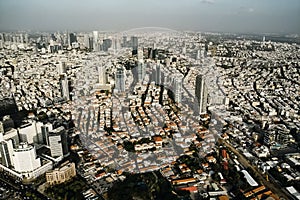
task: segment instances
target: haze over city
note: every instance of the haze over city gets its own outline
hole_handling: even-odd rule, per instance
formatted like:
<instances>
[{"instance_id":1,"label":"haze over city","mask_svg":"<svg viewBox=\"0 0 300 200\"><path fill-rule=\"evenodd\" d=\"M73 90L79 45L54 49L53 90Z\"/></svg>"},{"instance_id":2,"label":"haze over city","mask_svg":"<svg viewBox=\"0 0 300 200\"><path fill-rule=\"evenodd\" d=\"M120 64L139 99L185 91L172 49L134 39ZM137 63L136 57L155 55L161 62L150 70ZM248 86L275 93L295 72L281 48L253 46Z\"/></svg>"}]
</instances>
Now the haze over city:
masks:
<instances>
[{"instance_id":1,"label":"haze over city","mask_svg":"<svg viewBox=\"0 0 300 200\"><path fill-rule=\"evenodd\" d=\"M0 0L0 199L35 200L226 200L234 199L259 200L300 200L300 0L123 0Z\"/></svg>"},{"instance_id":2,"label":"haze over city","mask_svg":"<svg viewBox=\"0 0 300 200\"><path fill-rule=\"evenodd\" d=\"M0 28L2 31L17 30L40 30L44 31L67 30L83 31L86 30L104 30L121 31L139 27L163 27L180 30L250 33L287 33L300 34L300 28L299 24L300 14L300 0L253 0L249 1L243 0L189 0L185 1L181 0L155 0L151 1L145 0L123 0L119 1L115 0L88 0L84 1L72 0L47 0L43 1L33 0L26 0L22 1L14 0L0 0Z\"/></svg>"}]
</instances>

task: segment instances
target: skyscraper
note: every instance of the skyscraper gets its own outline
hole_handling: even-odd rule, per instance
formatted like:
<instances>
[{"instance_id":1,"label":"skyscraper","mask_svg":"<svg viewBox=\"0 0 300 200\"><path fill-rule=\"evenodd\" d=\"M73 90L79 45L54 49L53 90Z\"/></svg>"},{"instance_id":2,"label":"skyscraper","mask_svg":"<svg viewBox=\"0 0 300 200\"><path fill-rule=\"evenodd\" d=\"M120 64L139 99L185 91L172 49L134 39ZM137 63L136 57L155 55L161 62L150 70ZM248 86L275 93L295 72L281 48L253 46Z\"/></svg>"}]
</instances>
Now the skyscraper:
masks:
<instances>
[{"instance_id":1,"label":"skyscraper","mask_svg":"<svg viewBox=\"0 0 300 200\"><path fill-rule=\"evenodd\" d=\"M157 85L161 85L161 65L159 64L156 65L155 78L155 82Z\"/></svg>"},{"instance_id":2,"label":"skyscraper","mask_svg":"<svg viewBox=\"0 0 300 200\"><path fill-rule=\"evenodd\" d=\"M183 75L181 74L176 74L173 80L174 97L175 102L180 103L182 98L182 83Z\"/></svg>"},{"instance_id":3,"label":"skyscraper","mask_svg":"<svg viewBox=\"0 0 300 200\"><path fill-rule=\"evenodd\" d=\"M137 66L138 77L138 81L142 82L144 78L145 74L145 68L144 64L142 60L139 60Z\"/></svg>"},{"instance_id":4,"label":"skyscraper","mask_svg":"<svg viewBox=\"0 0 300 200\"><path fill-rule=\"evenodd\" d=\"M199 60L201 57L201 52L198 48L196 55L196 59Z\"/></svg>"},{"instance_id":5,"label":"skyscraper","mask_svg":"<svg viewBox=\"0 0 300 200\"><path fill-rule=\"evenodd\" d=\"M89 37L88 46L89 51L92 51L94 47L94 42L92 37Z\"/></svg>"},{"instance_id":6,"label":"skyscraper","mask_svg":"<svg viewBox=\"0 0 300 200\"><path fill-rule=\"evenodd\" d=\"M123 36L122 47L127 47L127 36Z\"/></svg>"},{"instance_id":7,"label":"skyscraper","mask_svg":"<svg viewBox=\"0 0 300 200\"><path fill-rule=\"evenodd\" d=\"M66 74L64 74L60 76L61 94L62 96L65 100L70 100L69 84L68 78L67 78Z\"/></svg>"},{"instance_id":8,"label":"skyscraper","mask_svg":"<svg viewBox=\"0 0 300 200\"><path fill-rule=\"evenodd\" d=\"M98 42L98 31L93 31L93 50L95 51L99 51Z\"/></svg>"},{"instance_id":9,"label":"skyscraper","mask_svg":"<svg viewBox=\"0 0 300 200\"><path fill-rule=\"evenodd\" d=\"M86 48L89 48L89 35L88 34L84 34L83 43Z\"/></svg>"},{"instance_id":10,"label":"skyscraper","mask_svg":"<svg viewBox=\"0 0 300 200\"><path fill-rule=\"evenodd\" d=\"M9 141L1 141L0 144L1 161L1 164L7 167L9 167L13 165L12 161L13 149L13 144L12 140L7 140Z\"/></svg>"},{"instance_id":11,"label":"skyscraper","mask_svg":"<svg viewBox=\"0 0 300 200\"><path fill-rule=\"evenodd\" d=\"M38 139L41 141L38 141L42 144L44 144L49 146L49 132L53 130L53 128L52 124L48 123L44 125L41 128L42 134L42 138Z\"/></svg>"},{"instance_id":12,"label":"skyscraper","mask_svg":"<svg viewBox=\"0 0 300 200\"><path fill-rule=\"evenodd\" d=\"M132 35L131 40L132 54L135 55L137 54L138 50L138 38L134 36L133 37Z\"/></svg>"},{"instance_id":13,"label":"skyscraper","mask_svg":"<svg viewBox=\"0 0 300 200\"><path fill-rule=\"evenodd\" d=\"M100 85L102 85L106 84L106 79L107 81L106 76L106 70L105 66L101 65L98 67L99 82Z\"/></svg>"},{"instance_id":14,"label":"skyscraper","mask_svg":"<svg viewBox=\"0 0 300 200\"><path fill-rule=\"evenodd\" d=\"M57 157L66 155L68 152L68 146L67 141L66 130L62 126L52 130L49 134L49 143L51 155L53 157Z\"/></svg>"},{"instance_id":15,"label":"skyscraper","mask_svg":"<svg viewBox=\"0 0 300 200\"><path fill-rule=\"evenodd\" d=\"M112 46L113 42L111 39L104 39L102 45L101 46L101 50L105 51L109 51L107 50Z\"/></svg>"},{"instance_id":16,"label":"skyscraper","mask_svg":"<svg viewBox=\"0 0 300 200\"><path fill-rule=\"evenodd\" d=\"M200 114L204 114L208 111L206 111L207 107L208 96L208 92L207 87L205 83L205 77L204 79L203 75L197 75L196 79L195 88L195 95L196 111Z\"/></svg>"},{"instance_id":17,"label":"skyscraper","mask_svg":"<svg viewBox=\"0 0 300 200\"><path fill-rule=\"evenodd\" d=\"M4 129L3 122L0 121L0 134L3 133L4 133Z\"/></svg>"},{"instance_id":18,"label":"skyscraper","mask_svg":"<svg viewBox=\"0 0 300 200\"><path fill-rule=\"evenodd\" d=\"M125 90L125 68L123 66L119 66L117 69L115 76L115 89L119 92L124 92Z\"/></svg>"},{"instance_id":19,"label":"skyscraper","mask_svg":"<svg viewBox=\"0 0 300 200\"><path fill-rule=\"evenodd\" d=\"M4 141L2 140L7 141L12 140L13 147L15 148L19 143L19 135L17 130L15 129L9 129L11 130L4 132L6 133L0 133L0 141Z\"/></svg>"},{"instance_id":20,"label":"skyscraper","mask_svg":"<svg viewBox=\"0 0 300 200\"><path fill-rule=\"evenodd\" d=\"M69 41L70 41L69 45L72 46L72 42L73 43L77 42L77 38L75 34L74 33L70 33L69 37Z\"/></svg>"},{"instance_id":21,"label":"skyscraper","mask_svg":"<svg viewBox=\"0 0 300 200\"><path fill-rule=\"evenodd\" d=\"M59 75L66 73L66 65L64 61L60 61L58 65L57 64L58 74L61 74Z\"/></svg>"}]
</instances>

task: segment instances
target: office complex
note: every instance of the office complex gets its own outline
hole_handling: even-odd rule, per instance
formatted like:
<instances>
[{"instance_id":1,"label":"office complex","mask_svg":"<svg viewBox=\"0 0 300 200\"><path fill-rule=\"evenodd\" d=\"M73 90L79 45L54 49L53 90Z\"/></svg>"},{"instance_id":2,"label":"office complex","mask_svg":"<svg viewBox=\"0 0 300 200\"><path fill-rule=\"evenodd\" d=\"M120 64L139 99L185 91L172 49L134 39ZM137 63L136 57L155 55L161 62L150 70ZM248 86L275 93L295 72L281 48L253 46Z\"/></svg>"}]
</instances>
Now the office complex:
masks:
<instances>
[{"instance_id":1,"label":"office complex","mask_svg":"<svg viewBox=\"0 0 300 200\"><path fill-rule=\"evenodd\" d=\"M25 143L20 143L20 145L15 149L14 150L12 158L14 164L14 168L17 172L22 173L28 173L32 172L41 166L41 162L40 158L37 158L35 146Z\"/></svg>"},{"instance_id":2,"label":"office complex","mask_svg":"<svg viewBox=\"0 0 300 200\"><path fill-rule=\"evenodd\" d=\"M67 140L66 131L62 126L52 130L49 134L49 145L52 157L59 157L68 154L68 145Z\"/></svg>"},{"instance_id":3,"label":"office complex","mask_svg":"<svg viewBox=\"0 0 300 200\"><path fill-rule=\"evenodd\" d=\"M21 142L27 142L29 144L33 144L33 143L38 141L38 135L36 126L36 122L35 121L29 122L23 125L18 129Z\"/></svg>"}]
</instances>

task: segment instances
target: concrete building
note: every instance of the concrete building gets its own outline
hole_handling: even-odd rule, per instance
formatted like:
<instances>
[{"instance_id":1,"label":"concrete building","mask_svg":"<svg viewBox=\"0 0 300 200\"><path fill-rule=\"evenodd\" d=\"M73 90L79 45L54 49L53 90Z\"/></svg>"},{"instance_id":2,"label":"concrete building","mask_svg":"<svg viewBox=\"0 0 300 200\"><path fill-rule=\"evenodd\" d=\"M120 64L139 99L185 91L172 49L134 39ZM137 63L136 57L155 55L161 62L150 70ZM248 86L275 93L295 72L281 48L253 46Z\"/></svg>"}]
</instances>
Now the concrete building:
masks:
<instances>
[{"instance_id":1,"label":"concrete building","mask_svg":"<svg viewBox=\"0 0 300 200\"><path fill-rule=\"evenodd\" d=\"M183 76L182 74L178 74L174 77L173 82L173 88L174 98L175 102L180 103L182 99L182 84Z\"/></svg>"},{"instance_id":2,"label":"concrete building","mask_svg":"<svg viewBox=\"0 0 300 200\"><path fill-rule=\"evenodd\" d=\"M1 141L0 144L1 161L1 164L7 167L11 167L13 165L12 161L13 149L13 145L12 140L7 140L9 141Z\"/></svg>"},{"instance_id":3,"label":"concrete building","mask_svg":"<svg viewBox=\"0 0 300 200\"><path fill-rule=\"evenodd\" d=\"M46 173L46 179L47 183L51 185L58 184L62 183L69 180L76 175L75 163L71 163L67 162L63 164L62 165L62 166L51 171Z\"/></svg>"},{"instance_id":4,"label":"concrete building","mask_svg":"<svg viewBox=\"0 0 300 200\"><path fill-rule=\"evenodd\" d=\"M66 72L66 66L65 62L61 61L60 61L58 65L57 64L58 72L59 75L67 73Z\"/></svg>"},{"instance_id":5,"label":"concrete building","mask_svg":"<svg viewBox=\"0 0 300 200\"><path fill-rule=\"evenodd\" d=\"M49 133L49 143L51 155L53 157L59 157L68 154L68 148L66 132L64 128L64 127L61 126L53 130Z\"/></svg>"},{"instance_id":6,"label":"concrete building","mask_svg":"<svg viewBox=\"0 0 300 200\"><path fill-rule=\"evenodd\" d=\"M125 68L123 66L119 66L121 67L118 67L116 72L115 79L115 89L119 92L124 92L125 90Z\"/></svg>"},{"instance_id":7,"label":"concrete building","mask_svg":"<svg viewBox=\"0 0 300 200\"><path fill-rule=\"evenodd\" d=\"M161 85L162 84L161 79L162 81L161 72L161 64L157 64L156 66L155 75L155 82L157 85Z\"/></svg>"},{"instance_id":8,"label":"concrete building","mask_svg":"<svg viewBox=\"0 0 300 200\"><path fill-rule=\"evenodd\" d=\"M19 143L19 137L17 129L10 129L9 131L5 132L3 133L5 134L1 134L0 132L0 141L7 141L11 139L13 143L13 146L16 147Z\"/></svg>"},{"instance_id":9,"label":"concrete building","mask_svg":"<svg viewBox=\"0 0 300 200\"><path fill-rule=\"evenodd\" d=\"M105 85L107 82L106 71L105 66L102 66L102 65L98 67L99 79L99 84L101 85Z\"/></svg>"},{"instance_id":10,"label":"concrete building","mask_svg":"<svg viewBox=\"0 0 300 200\"><path fill-rule=\"evenodd\" d=\"M62 74L61 76L60 74L60 80L61 92L61 96L66 100L70 100L69 84L69 82L68 78L66 74Z\"/></svg>"},{"instance_id":11,"label":"concrete building","mask_svg":"<svg viewBox=\"0 0 300 200\"><path fill-rule=\"evenodd\" d=\"M137 64L137 69L138 81L141 82L142 82L145 76L145 66L143 62L143 60L139 60Z\"/></svg>"},{"instance_id":12,"label":"concrete building","mask_svg":"<svg viewBox=\"0 0 300 200\"><path fill-rule=\"evenodd\" d=\"M98 31L93 31L93 36L92 40L93 42L92 41L93 45L93 50L95 51L99 51L98 38Z\"/></svg>"},{"instance_id":13,"label":"concrete building","mask_svg":"<svg viewBox=\"0 0 300 200\"><path fill-rule=\"evenodd\" d=\"M40 166L41 168L41 163L40 158L37 158L35 146L25 143L20 143L20 144L17 148L13 150L13 155L12 157L14 168L17 172L22 173L30 173L39 168Z\"/></svg>"},{"instance_id":14,"label":"concrete building","mask_svg":"<svg viewBox=\"0 0 300 200\"><path fill-rule=\"evenodd\" d=\"M42 144L49 145L49 132L53 130L53 128L52 124L48 123L46 124L41 127L42 136L43 137L39 138L39 143Z\"/></svg>"},{"instance_id":15,"label":"concrete building","mask_svg":"<svg viewBox=\"0 0 300 200\"><path fill-rule=\"evenodd\" d=\"M38 136L36 128L36 123L35 121L31 121L26 124L21 126L18 130L19 130L19 135L21 143L22 142L27 142L28 144L32 144L36 142L38 142Z\"/></svg>"},{"instance_id":16,"label":"concrete building","mask_svg":"<svg viewBox=\"0 0 300 200\"><path fill-rule=\"evenodd\" d=\"M196 79L195 88L195 94L196 110L197 108L196 112L197 112L200 114L206 114L207 107L208 91L205 81L205 79L203 75L197 75Z\"/></svg>"},{"instance_id":17,"label":"concrete building","mask_svg":"<svg viewBox=\"0 0 300 200\"><path fill-rule=\"evenodd\" d=\"M136 36L132 36L131 39L131 43L132 51L133 55L136 55L138 50L138 38Z\"/></svg>"}]
</instances>

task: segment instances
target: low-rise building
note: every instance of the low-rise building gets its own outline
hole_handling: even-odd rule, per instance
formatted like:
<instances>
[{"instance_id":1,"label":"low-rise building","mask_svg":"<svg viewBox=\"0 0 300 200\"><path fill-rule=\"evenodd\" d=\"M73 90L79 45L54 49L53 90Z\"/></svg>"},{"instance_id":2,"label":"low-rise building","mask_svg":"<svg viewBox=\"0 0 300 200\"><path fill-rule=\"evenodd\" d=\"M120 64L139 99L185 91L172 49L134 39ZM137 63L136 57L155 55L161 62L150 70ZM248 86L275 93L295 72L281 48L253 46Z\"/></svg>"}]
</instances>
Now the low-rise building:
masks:
<instances>
[{"instance_id":1,"label":"low-rise building","mask_svg":"<svg viewBox=\"0 0 300 200\"><path fill-rule=\"evenodd\" d=\"M64 162L66 163L62 164L60 168L57 168L53 170L46 173L46 179L47 183L51 185L58 184L65 182L69 180L75 176L76 176L76 174L75 163Z\"/></svg>"}]
</instances>

